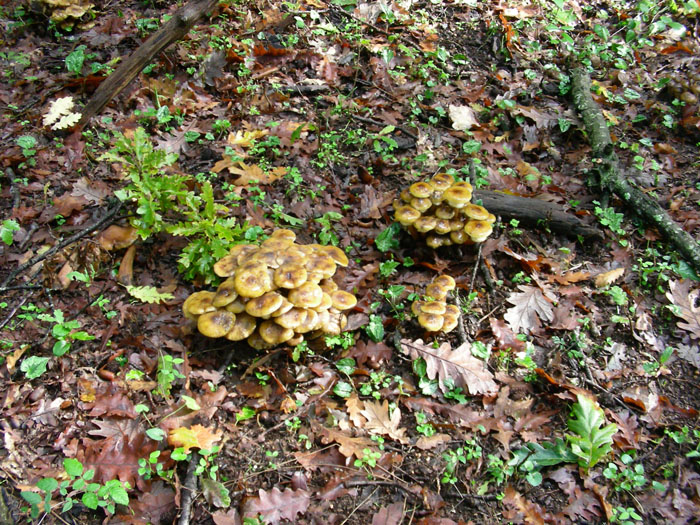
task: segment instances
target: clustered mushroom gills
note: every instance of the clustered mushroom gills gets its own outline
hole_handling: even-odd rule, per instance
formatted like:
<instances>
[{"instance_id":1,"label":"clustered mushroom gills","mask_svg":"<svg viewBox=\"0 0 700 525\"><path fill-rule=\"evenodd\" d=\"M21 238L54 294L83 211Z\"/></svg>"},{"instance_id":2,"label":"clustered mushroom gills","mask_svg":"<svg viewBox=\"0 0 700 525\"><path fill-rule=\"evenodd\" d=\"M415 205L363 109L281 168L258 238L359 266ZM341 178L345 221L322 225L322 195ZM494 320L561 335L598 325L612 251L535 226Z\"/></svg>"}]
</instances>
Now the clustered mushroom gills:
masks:
<instances>
[{"instance_id":1,"label":"clustered mushroom gills","mask_svg":"<svg viewBox=\"0 0 700 525\"><path fill-rule=\"evenodd\" d=\"M470 244L482 242L491 234L496 217L483 207L470 202L473 188L469 182L456 182L448 173L438 173L426 182L417 182L402 191L399 199L394 200L395 220L411 231L425 235L427 244L432 248L457 244Z\"/></svg>"},{"instance_id":2,"label":"clustered mushroom gills","mask_svg":"<svg viewBox=\"0 0 700 525\"><path fill-rule=\"evenodd\" d=\"M455 281L450 275L439 275L426 288L425 300L417 300L412 303L412 312L416 317L419 324L428 332L436 332L441 331L447 333L453 330L458 325L459 310L456 305L446 303L446 299L449 292L455 288Z\"/></svg>"},{"instance_id":3,"label":"clustered mushroom gills","mask_svg":"<svg viewBox=\"0 0 700 525\"><path fill-rule=\"evenodd\" d=\"M214 265L215 274L225 279L215 291L200 291L188 296L183 305L184 316L196 322L199 332L208 337L216 338L223 337L233 341L246 340L253 348L263 350L284 343L291 346L299 345L306 337L311 338L322 334L339 335L348 323L344 311L354 307L358 301L354 295L339 289L332 279L338 266L347 266L348 260L344 252L336 247L316 244L302 245L294 243L296 235L291 230L279 229L259 245L243 244L234 246L229 253Z\"/></svg>"}]
</instances>

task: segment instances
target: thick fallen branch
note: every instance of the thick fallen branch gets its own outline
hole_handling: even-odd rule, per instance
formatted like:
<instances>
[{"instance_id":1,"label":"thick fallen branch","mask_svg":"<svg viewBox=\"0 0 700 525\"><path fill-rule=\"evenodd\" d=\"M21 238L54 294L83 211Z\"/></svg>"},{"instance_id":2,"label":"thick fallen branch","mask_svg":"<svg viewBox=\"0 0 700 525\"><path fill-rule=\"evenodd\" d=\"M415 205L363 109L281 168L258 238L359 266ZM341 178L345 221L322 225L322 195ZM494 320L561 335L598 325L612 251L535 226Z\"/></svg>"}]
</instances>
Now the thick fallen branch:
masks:
<instances>
[{"instance_id":1,"label":"thick fallen branch","mask_svg":"<svg viewBox=\"0 0 700 525\"><path fill-rule=\"evenodd\" d=\"M563 210L560 205L531 198L520 197L486 190L475 190L473 200L481 199L484 206L492 213L506 219L516 218L526 224L536 226L545 226L556 232L568 235L588 237L602 237L601 231L596 228L587 225L577 217Z\"/></svg>"},{"instance_id":2,"label":"thick fallen branch","mask_svg":"<svg viewBox=\"0 0 700 525\"><path fill-rule=\"evenodd\" d=\"M174 42L182 38L199 19L216 6L218 0L193 0L175 12L171 19L167 22L143 44L106 79L99 86L83 110L81 119L78 126L80 130L108 104L110 100L129 84L155 56Z\"/></svg>"},{"instance_id":3,"label":"thick fallen branch","mask_svg":"<svg viewBox=\"0 0 700 525\"><path fill-rule=\"evenodd\" d=\"M591 79L584 67L572 70L572 94L575 107L582 116L596 162L596 170L600 185L603 189L614 194L624 201L627 207L648 223L658 228L662 235L683 255L700 275L700 247L690 234L681 228L656 201L651 199L620 172L617 156L614 149L604 116L591 95Z\"/></svg>"}]
</instances>

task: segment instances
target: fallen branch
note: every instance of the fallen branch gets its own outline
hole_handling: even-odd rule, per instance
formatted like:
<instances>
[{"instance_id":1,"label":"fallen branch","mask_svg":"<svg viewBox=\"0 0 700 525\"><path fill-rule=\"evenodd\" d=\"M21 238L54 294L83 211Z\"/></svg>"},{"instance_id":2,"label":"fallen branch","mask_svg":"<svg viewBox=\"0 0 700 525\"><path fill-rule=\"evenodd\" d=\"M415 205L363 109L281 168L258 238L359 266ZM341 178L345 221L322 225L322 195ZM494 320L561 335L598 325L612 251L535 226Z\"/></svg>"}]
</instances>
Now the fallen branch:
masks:
<instances>
[{"instance_id":1,"label":"fallen branch","mask_svg":"<svg viewBox=\"0 0 700 525\"><path fill-rule=\"evenodd\" d=\"M91 226L80 231L58 243L48 250L27 261L11 272L0 285L3 289L20 273L33 266L37 263L50 257L65 247L99 229L113 219L121 208L122 204L120 200L104 217Z\"/></svg>"},{"instance_id":2,"label":"fallen branch","mask_svg":"<svg viewBox=\"0 0 700 525\"><path fill-rule=\"evenodd\" d=\"M577 217L567 212L560 206L553 203L532 198L521 197L487 190L475 190L473 200L482 200L484 206L492 213L505 219L516 218L525 224L548 227L554 231L568 235L588 237L603 237L601 231L594 227L587 225Z\"/></svg>"},{"instance_id":3,"label":"fallen branch","mask_svg":"<svg viewBox=\"0 0 700 525\"><path fill-rule=\"evenodd\" d=\"M182 38L198 20L217 5L217 0L192 0L175 12L171 19L167 22L143 44L107 78L100 85L83 110L81 119L77 127L81 129L108 104L111 99L124 89L155 56L174 42Z\"/></svg>"},{"instance_id":4,"label":"fallen branch","mask_svg":"<svg viewBox=\"0 0 700 525\"><path fill-rule=\"evenodd\" d=\"M622 174L619 168L619 160L615 152L605 118L591 95L591 79L585 68L577 68L572 71L572 94L575 107L582 117L596 163L596 170L600 187L620 198L630 210L636 213L646 222L656 227L667 240L682 254L693 267L696 273L700 274L700 247L690 234L681 228L656 201L649 197Z\"/></svg>"}]
</instances>

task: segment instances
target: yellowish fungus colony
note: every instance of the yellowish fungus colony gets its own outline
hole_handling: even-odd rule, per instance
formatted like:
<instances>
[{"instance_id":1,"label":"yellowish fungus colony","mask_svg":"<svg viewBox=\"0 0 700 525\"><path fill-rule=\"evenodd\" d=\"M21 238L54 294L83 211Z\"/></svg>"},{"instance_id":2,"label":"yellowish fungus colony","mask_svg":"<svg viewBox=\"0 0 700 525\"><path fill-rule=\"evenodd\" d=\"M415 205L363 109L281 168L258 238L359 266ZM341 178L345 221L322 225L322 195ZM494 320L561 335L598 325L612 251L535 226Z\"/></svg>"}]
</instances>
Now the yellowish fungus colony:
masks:
<instances>
[{"instance_id":1,"label":"yellowish fungus colony","mask_svg":"<svg viewBox=\"0 0 700 525\"><path fill-rule=\"evenodd\" d=\"M446 303L446 299L449 292L454 289L456 285L454 280L451 276L445 275L441 275L436 277L426 289L426 300L417 300L412 303L412 312L416 317L419 324L428 332L436 332L441 331L446 333L451 331L458 325L459 310L456 305Z\"/></svg>"},{"instance_id":2,"label":"yellowish fungus colony","mask_svg":"<svg viewBox=\"0 0 700 525\"><path fill-rule=\"evenodd\" d=\"M291 230L281 229L276 231L260 245L242 244L234 246L228 254L214 265L215 274L225 279L215 292L199 291L188 297L183 304L184 316L197 322L197 328L203 335L214 338L224 337L232 341L246 340L255 349L268 349L283 343L294 347L307 338L324 334L339 335L348 321L343 311L353 308L357 302L355 296L339 289L332 279L338 266L347 266L348 260L344 252L336 247L316 244L302 245L294 243L296 236Z\"/></svg>"},{"instance_id":3,"label":"yellowish fungus colony","mask_svg":"<svg viewBox=\"0 0 700 525\"><path fill-rule=\"evenodd\" d=\"M427 245L434 248L456 244L470 244L483 242L491 233L496 217L481 206L471 203L472 187L469 182L455 182L451 176L445 173L438 173L426 182L417 182L401 192L400 200L394 200L395 220L411 231L425 236Z\"/></svg>"}]
</instances>

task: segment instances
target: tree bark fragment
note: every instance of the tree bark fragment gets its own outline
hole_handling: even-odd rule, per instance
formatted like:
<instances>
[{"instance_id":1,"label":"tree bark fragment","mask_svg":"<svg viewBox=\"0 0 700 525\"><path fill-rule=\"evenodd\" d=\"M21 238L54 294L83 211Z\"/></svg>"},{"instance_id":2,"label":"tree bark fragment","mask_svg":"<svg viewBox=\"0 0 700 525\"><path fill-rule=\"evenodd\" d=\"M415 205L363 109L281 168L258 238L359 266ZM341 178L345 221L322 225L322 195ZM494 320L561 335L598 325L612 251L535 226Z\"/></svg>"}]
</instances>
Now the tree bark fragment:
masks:
<instances>
[{"instance_id":1,"label":"tree bark fragment","mask_svg":"<svg viewBox=\"0 0 700 525\"><path fill-rule=\"evenodd\" d=\"M101 83L83 110L81 119L77 127L81 129L108 104L110 100L125 88L143 69L155 56L174 42L182 38L198 20L217 5L218 0L192 0L174 13L172 18L167 22L143 44L108 77Z\"/></svg>"},{"instance_id":2,"label":"tree bark fragment","mask_svg":"<svg viewBox=\"0 0 700 525\"><path fill-rule=\"evenodd\" d=\"M572 71L572 94L574 105L581 115L591 145L596 166L595 170L601 187L620 198L630 210L636 213L646 222L656 227L665 238L676 248L691 265L696 273L700 274L700 247L690 234L681 228L657 202L653 200L624 176L619 170L619 160L615 152L605 119L600 108L591 95L591 79L585 68L577 68Z\"/></svg>"}]
</instances>

